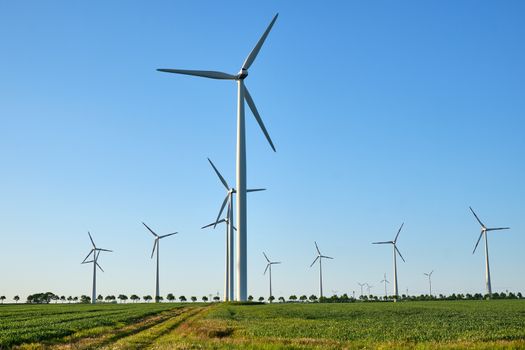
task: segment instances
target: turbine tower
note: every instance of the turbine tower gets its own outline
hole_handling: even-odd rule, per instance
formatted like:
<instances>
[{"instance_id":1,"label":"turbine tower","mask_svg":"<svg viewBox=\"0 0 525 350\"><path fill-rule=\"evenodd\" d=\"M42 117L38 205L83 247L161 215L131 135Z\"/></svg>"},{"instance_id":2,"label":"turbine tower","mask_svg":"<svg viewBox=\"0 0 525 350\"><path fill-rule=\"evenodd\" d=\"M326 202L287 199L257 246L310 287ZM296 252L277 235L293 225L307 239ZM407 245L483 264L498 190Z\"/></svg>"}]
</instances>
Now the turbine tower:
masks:
<instances>
[{"instance_id":1,"label":"turbine tower","mask_svg":"<svg viewBox=\"0 0 525 350\"><path fill-rule=\"evenodd\" d=\"M316 249L318 254L317 256L310 266L311 267L315 264L318 259L319 261L319 272L320 292L320 298L324 297L323 296L322 281L322 260L323 258L330 259L335 259L332 257L322 255L320 251L316 242L314 241Z\"/></svg>"},{"instance_id":2,"label":"turbine tower","mask_svg":"<svg viewBox=\"0 0 525 350\"><path fill-rule=\"evenodd\" d=\"M429 285L429 295L432 296L432 288L431 277L434 271L433 270L429 273L424 273L424 275L428 277Z\"/></svg>"},{"instance_id":3,"label":"turbine tower","mask_svg":"<svg viewBox=\"0 0 525 350\"><path fill-rule=\"evenodd\" d=\"M269 272L269 291L270 293L269 298L271 304L272 300L271 302L272 292L272 265L277 264L281 264L281 262L274 262L270 261L270 260L264 252L263 253L263 254L267 262L266 269L265 267L264 273L265 275L268 270Z\"/></svg>"},{"instance_id":4,"label":"turbine tower","mask_svg":"<svg viewBox=\"0 0 525 350\"><path fill-rule=\"evenodd\" d=\"M161 239L177 234L178 232L171 233L164 235L160 235L160 236L156 233L147 225L143 222L142 223L151 233L155 238L154 239L154 243L151 258L153 258L155 251L157 252L156 257L156 279L155 298L155 302L159 302L160 293L159 282L159 249L160 239Z\"/></svg>"},{"instance_id":5,"label":"turbine tower","mask_svg":"<svg viewBox=\"0 0 525 350\"><path fill-rule=\"evenodd\" d=\"M244 62L240 70L237 74L231 74L215 71L184 70L178 69L158 69L158 71L172 73L196 76L224 80L232 80L237 82L238 91L237 98L237 129L236 164L236 178L238 195L238 199L236 205L236 213L238 220L238 231L236 245L236 291L235 296L236 300L243 301L247 301L247 201L246 194L247 190L246 183L246 147L245 124L245 113L244 109L246 101L270 145L275 153L275 148L250 94L244 83L244 79L248 76L248 70L253 63L266 39L276 20L279 14L276 14L267 28Z\"/></svg>"},{"instance_id":6,"label":"turbine tower","mask_svg":"<svg viewBox=\"0 0 525 350\"><path fill-rule=\"evenodd\" d=\"M471 207L469 207L476 219L481 226L481 232L474 248L473 253L474 254L479 243L483 235L484 236L485 246L485 263L486 289L487 293L491 298L492 294L491 281L489 263L488 244L487 233L490 231L505 230L510 229L510 227L506 227L488 228L483 224L474 211Z\"/></svg>"},{"instance_id":7,"label":"turbine tower","mask_svg":"<svg viewBox=\"0 0 525 350\"><path fill-rule=\"evenodd\" d=\"M394 301L397 301L398 295L398 288L397 271L397 267L396 252L400 256L404 263L405 261L403 257L398 249L396 245L398 237L404 225L404 223L402 223L396 235L394 240L392 241L373 242L372 244L392 244L393 248L393 254L394 276Z\"/></svg>"},{"instance_id":8,"label":"turbine tower","mask_svg":"<svg viewBox=\"0 0 525 350\"><path fill-rule=\"evenodd\" d=\"M384 279L380 281L380 283L384 283L385 295L385 299L387 299L387 283L391 283L387 280L386 275L386 273L384 273Z\"/></svg>"},{"instance_id":9,"label":"turbine tower","mask_svg":"<svg viewBox=\"0 0 525 350\"><path fill-rule=\"evenodd\" d=\"M89 253L82 262L81 264L93 263L93 269L92 296L91 303L94 304L96 303L96 272L97 266L103 273L104 271L98 263L98 261L99 255L101 251L110 252L112 252L112 250L105 249L96 247L96 246L89 231L88 233L89 237L93 247ZM92 260L87 261L87 259L93 254Z\"/></svg>"},{"instance_id":10,"label":"turbine tower","mask_svg":"<svg viewBox=\"0 0 525 350\"><path fill-rule=\"evenodd\" d=\"M218 223L222 222L226 222L226 253L225 288L224 297L225 301L230 301L234 300L234 256L233 252L234 242L234 235L233 230L236 229L233 224L233 196L236 192L235 188L230 187L222 175L212 161L208 158L210 164L221 182L227 191L226 195L223 201L216 219L214 223L207 225L201 228L206 228L212 226L215 228ZM227 213L225 219L219 220L226 205L228 205ZM246 192L252 192L263 191L266 189L260 188L256 189L247 189Z\"/></svg>"}]
</instances>

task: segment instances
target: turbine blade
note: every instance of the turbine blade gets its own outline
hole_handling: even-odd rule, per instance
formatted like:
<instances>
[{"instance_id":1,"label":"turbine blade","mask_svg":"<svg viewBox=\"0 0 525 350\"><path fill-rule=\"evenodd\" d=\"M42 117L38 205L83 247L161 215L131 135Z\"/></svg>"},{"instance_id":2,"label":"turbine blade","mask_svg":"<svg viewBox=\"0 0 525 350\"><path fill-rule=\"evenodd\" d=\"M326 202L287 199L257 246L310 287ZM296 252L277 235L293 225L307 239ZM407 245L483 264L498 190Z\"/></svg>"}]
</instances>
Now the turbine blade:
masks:
<instances>
[{"instance_id":1,"label":"turbine blade","mask_svg":"<svg viewBox=\"0 0 525 350\"><path fill-rule=\"evenodd\" d=\"M153 258L156 247L158 243L158 239L155 239L151 255L151 258Z\"/></svg>"},{"instance_id":2,"label":"turbine blade","mask_svg":"<svg viewBox=\"0 0 525 350\"><path fill-rule=\"evenodd\" d=\"M268 263L265 269L263 274L265 275L267 271L270 266L270 264Z\"/></svg>"},{"instance_id":3,"label":"turbine blade","mask_svg":"<svg viewBox=\"0 0 525 350\"><path fill-rule=\"evenodd\" d=\"M397 246L394 245L394 247L396 251L399 255L403 261L404 262L406 262L402 255L398 249Z\"/></svg>"},{"instance_id":4,"label":"turbine blade","mask_svg":"<svg viewBox=\"0 0 525 350\"><path fill-rule=\"evenodd\" d=\"M174 235L178 233L179 232L176 232L172 233L160 236L159 239L160 239Z\"/></svg>"},{"instance_id":5,"label":"turbine blade","mask_svg":"<svg viewBox=\"0 0 525 350\"><path fill-rule=\"evenodd\" d=\"M106 249L98 248L95 250L101 251L112 252L114 251Z\"/></svg>"},{"instance_id":6,"label":"turbine blade","mask_svg":"<svg viewBox=\"0 0 525 350\"><path fill-rule=\"evenodd\" d=\"M397 241L397 239L404 225L404 224L403 222L399 229L393 242L396 243Z\"/></svg>"},{"instance_id":7,"label":"turbine blade","mask_svg":"<svg viewBox=\"0 0 525 350\"><path fill-rule=\"evenodd\" d=\"M321 253L317 244L315 240L314 242L315 246L317 251L320 256L321 254Z\"/></svg>"},{"instance_id":8,"label":"turbine blade","mask_svg":"<svg viewBox=\"0 0 525 350\"><path fill-rule=\"evenodd\" d=\"M310 266L311 268L315 263L320 257L319 254L315 259Z\"/></svg>"},{"instance_id":9,"label":"turbine blade","mask_svg":"<svg viewBox=\"0 0 525 350\"><path fill-rule=\"evenodd\" d=\"M395 242L391 241L382 241L378 242L372 242L372 244L392 244Z\"/></svg>"},{"instance_id":10,"label":"turbine blade","mask_svg":"<svg viewBox=\"0 0 525 350\"><path fill-rule=\"evenodd\" d=\"M226 80L235 80L237 76L217 71L210 71L192 70L170 69L157 69L157 71L171 73L181 74L186 75L197 76L215 79Z\"/></svg>"},{"instance_id":11,"label":"turbine blade","mask_svg":"<svg viewBox=\"0 0 525 350\"><path fill-rule=\"evenodd\" d=\"M334 259L333 257L332 257L321 255L321 258Z\"/></svg>"},{"instance_id":12,"label":"turbine blade","mask_svg":"<svg viewBox=\"0 0 525 350\"><path fill-rule=\"evenodd\" d=\"M98 263L99 262L95 262L96 265L103 273L104 271Z\"/></svg>"},{"instance_id":13,"label":"turbine blade","mask_svg":"<svg viewBox=\"0 0 525 350\"><path fill-rule=\"evenodd\" d=\"M227 203L229 198L229 194L227 194L222 204L218 216L217 214L216 222L214 226L214 228L215 228L224 209Z\"/></svg>"},{"instance_id":14,"label":"turbine blade","mask_svg":"<svg viewBox=\"0 0 525 350\"><path fill-rule=\"evenodd\" d=\"M158 235L147 225L143 222L141 223L156 237L158 237Z\"/></svg>"},{"instance_id":15,"label":"turbine blade","mask_svg":"<svg viewBox=\"0 0 525 350\"><path fill-rule=\"evenodd\" d=\"M221 220L211 223L200 228L202 229L207 228L213 226L215 226L220 223L225 222L227 221L225 219L221 219Z\"/></svg>"},{"instance_id":16,"label":"turbine blade","mask_svg":"<svg viewBox=\"0 0 525 350\"><path fill-rule=\"evenodd\" d=\"M481 239L483 234L483 230L480 234L480 235L477 241L473 251L472 254L474 254Z\"/></svg>"},{"instance_id":17,"label":"turbine blade","mask_svg":"<svg viewBox=\"0 0 525 350\"><path fill-rule=\"evenodd\" d=\"M274 145L264 124L257 109L251 96L246 86L244 87L245 91L245 95L246 101L248 104L255 118L266 138L274 152L276 152L275 146Z\"/></svg>"},{"instance_id":18,"label":"turbine blade","mask_svg":"<svg viewBox=\"0 0 525 350\"><path fill-rule=\"evenodd\" d=\"M260 188L258 189L247 189L247 192L252 192L263 191L267 190L264 188Z\"/></svg>"},{"instance_id":19,"label":"turbine blade","mask_svg":"<svg viewBox=\"0 0 525 350\"><path fill-rule=\"evenodd\" d=\"M87 260L94 251L93 249L92 249L82 262L83 263Z\"/></svg>"},{"instance_id":20,"label":"turbine blade","mask_svg":"<svg viewBox=\"0 0 525 350\"><path fill-rule=\"evenodd\" d=\"M96 248L96 246L89 231L88 230L88 234L91 242L94 248Z\"/></svg>"},{"instance_id":21,"label":"turbine blade","mask_svg":"<svg viewBox=\"0 0 525 350\"><path fill-rule=\"evenodd\" d=\"M429 274L425 273L424 274L424 275L429 276Z\"/></svg>"},{"instance_id":22,"label":"turbine blade","mask_svg":"<svg viewBox=\"0 0 525 350\"><path fill-rule=\"evenodd\" d=\"M487 228L486 231L490 231L505 230L510 229L510 227L500 227L498 228Z\"/></svg>"},{"instance_id":23,"label":"turbine blade","mask_svg":"<svg viewBox=\"0 0 525 350\"><path fill-rule=\"evenodd\" d=\"M229 192L230 188L228 184L224 178L220 173L216 167L215 166L213 162L208 158L209 163L210 163L220 180L224 186Z\"/></svg>"},{"instance_id":24,"label":"turbine blade","mask_svg":"<svg viewBox=\"0 0 525 350\"><path fill-rule=\"evenodd\" d=\"M270 263L270 261L266 254L263 252L263 254L268 263Z\"/></svg>"},{"instance_id":25,"label":"turbine blade","mask_svg":"<svg viewBox=\"0 0 525 350\"><path fill-rule=\"evenodd\" d=\"M271 264L280 264L283 262L271 262Z\"/></svg>"},{"instance_id":26,"label":"turbine blade","mask_svg":"<svg viewBox=\"0 0 525 350\"><path fill-rule=\"evenodd\" d=\"M478 217L472 208L472 207L469 206L470 209L473 214L479 223L482 227L486 227L485 226Z\"/></svg>"},{"instance_id":27,"label":"turbine blade","mask_svg":"<svg viewBox=\"0 0 525 350\"><path fill-rule=\"evenodd\" d=\"M247 70L251 66L258 54L264 42L272 28L278 16L278 12L274 17L269 25L259 40L246 59L242 66L242 69L246 69Z\"/></svg>"}]
</instances>

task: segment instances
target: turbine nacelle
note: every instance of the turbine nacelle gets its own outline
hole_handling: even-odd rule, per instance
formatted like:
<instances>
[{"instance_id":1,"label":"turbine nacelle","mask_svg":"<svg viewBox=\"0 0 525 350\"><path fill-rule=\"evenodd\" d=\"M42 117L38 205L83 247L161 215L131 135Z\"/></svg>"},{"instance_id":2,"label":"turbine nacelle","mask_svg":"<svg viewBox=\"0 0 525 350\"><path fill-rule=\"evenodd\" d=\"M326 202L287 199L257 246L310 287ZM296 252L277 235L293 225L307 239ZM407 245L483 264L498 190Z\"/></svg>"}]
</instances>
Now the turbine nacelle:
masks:
<instances>
[{"instance_id":1,"label":"turbine nacelle","mask_svg":"<svg viewBox=\"0 0 525 350\"><path fill-rule=\"evenodd\" d=\"M248 75L248 70L244 68L241 68L241 69L238 73L236 77L236 80L244 80Z\"/></svg>"}]
</instances>

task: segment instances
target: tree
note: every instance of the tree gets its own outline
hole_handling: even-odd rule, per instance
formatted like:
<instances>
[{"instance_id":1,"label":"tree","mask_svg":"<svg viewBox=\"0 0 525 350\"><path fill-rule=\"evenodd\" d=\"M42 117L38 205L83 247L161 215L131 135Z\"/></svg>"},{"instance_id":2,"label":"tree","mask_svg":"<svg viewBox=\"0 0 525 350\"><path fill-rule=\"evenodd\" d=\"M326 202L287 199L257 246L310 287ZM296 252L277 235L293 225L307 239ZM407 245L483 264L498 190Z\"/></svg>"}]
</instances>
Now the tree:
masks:
<instances>
[{"instance_id":1,"label":"tree","mask_svg":"<svg viewBox=\"0 0 525 350\"><path fill-rule=\"evenodd\" d=\"M289 298L290 301L294 302L298 299L296 295L291 295Z\"/></svg>"},{"instance_id":2,"label":"tree","mask_svg":"<svg viewBox=\"0 0 525 350\"><path fill-rule=\"evenodd\" d=\"M104 299L102 295L100 293L97 297L97 301L98 301L102 302Z\"/></svg>"},{"instance_id":3,"label":"tree","mask_svg":"<svg viewBox=\"0 0 525 350\"><path fill-rule=\"evenodd\" d=\"M207 296L203 296L202 299L203 302L208 302L208 297Z\"/></svg>"},{"instance_id":4,"label":"tree","mask_svg":"<svg viewBox=\"0 0 525 350\"><path fill-rule=\"evenodd\" d=\"M171 302L173 302L176 298L173 293L169 293L167 296L167 300Z\"/></svg>"},{"instance_id":5,"label":"tree","mask_svg":"<svg viewBox=\"0 0 525 350\"><path fill-rule=\"evenodd\" d=\"M54 293L51 297L51 299L55 301L56 304L59 299L60 299L58 295L54 295Z\"/></svg>"},{"instance_id":6,"label":"tree","mask_svg":"<svg viewBox=\"0 0 525 350\"><path fill-rule=\"evenodd\" d=\"M91 298L90 297L86 295L82 295L80 298L80 302L83 303L89 303L91 302Z\"/></svg>"},{"instance_id":7,"label":"tree","mask_svg":"<svg viewBox=\"0 0 525 350\"><path fill-rule=\"evenodd\" d=\"M0 300L2 304L3 304L3 303L6 298L5 296L0 296Z\"/></svg>"},{"instance_id":8,"label":"tree","mask_svg":"<svg viewBox=\"0 0 525 350\"><path fill-rule=\"evenodd\" d=\"M105 301L108 302L112 300L112 296L111 295L107 295L105 298Z\"/></svg>"},{"instance_id":9,"label":"tree","mask_svg":"<svg viewBox=\"0 0 525 350\"><path fill-rule=\"evenodd\" d=\"M258 298L259 303L260 302L262 302L266 299L265 298L261 296L261 297Z\"/></svg>"},{"instance_id":10,"label":"tree","mask_svg":"<svg viewBox=\"0 0 525 350\"><path fill-rule=\"evenodd\" d=\"M269 297L268 300L271 304L275 299L275 298L273 295Z\"/></svg>"},{"instance_id":11,"label":"tree","mask_svg":"<svg viewBox=\"0 0 525 350\"><path fill-rule=\"evenodd\" d=\"M254 298L252 295L249 295L248 297L248 301L252 302Z\"/></svg>"},{"instance_id":12,"label":"tree","mask_svg":"<svg viewBox=\"0 0 525 350\"><path fill-rule=\"evenodd\" d=\"M15 295L13 299L14 299L17 304L18 302L20 299L21 298L17 295Z\"/></svg>"},{"instance_id":13,"label":"tree","mask_svg":"<svg viewBox=\"0 0 525 350\"><path fill-rule=\"evenodd\" d=\"M79 299L78 296L75 296L73 299L74 302L78 302Z\"/></svg>"},{"instance_id":14,"label":"tree","mask_svg":"<svg viewBox=\"0 0 525 350\"><path fill-rule=\"evenodd\" d=\"M185 296L183 295L179 297L180 302L186 302L187 300Z\"/></svg>"},{"instance_id":15,"label":"tree","mask_svg":"<svg viewBox=\"0 0 525 350\"><path fill-rule=\"evenodd\" d=\"M318 297L312 294L308 299L312 302L318 301L316 300L319 298L316 298Z\"/></svg>"},{"instance_id":16,"label":"tree","mask_svg":"<svg viewBox=\"0 0 525 350\"><path fill-rule=\"evenodd\" d=\"M66 297L65 296L61 296L60 299L63 304L66 300Z\"/></svg>"},{"instance_id":17,"label":"tree","mask_svg":"<svg viewBox=\"0 0 525 350\"><path fill-rule=\"evenodd\" d=\"M159 297L156 297L156 302L161 302L165 299L161 296L157 296Z\"/></svg>"},{"instance_id":18,"label":"tree","mask_svg":"<svg viewBox=\"0 0 525 350\"><path fill-rule=\"evenodd\" d=\"M306 295L301 295L299 299L301 302L304 302L309 299L307 297Z\"/></svg>"},{"instance_id":19,"label":"tree","mask_svg":"<svg viewBox=\"0 0 525 350\"><path fill-rule=\"evenodd\" d=\"M219 296L215 296L214 295L213 300L216 302L220 301L220 297Z\"/></svg>"},{"instance_id":20,"label":"tree","mask_svg":"<svg viewBox=\"0 0 525 350\"><path fill-rule=\"evenodd\" d=\"M278 298L278 300L282 303L286 302L285 301L285 298L281 296L281 297Z\"/></svg>"},{"instance_id":21,"label":"tree","mask_svg":"<svg viewBox=\"0 0 525 350\"><path fill-rule=\"evenodd\" d=\"M197 301L197 297L195 296L191 296L191 298L192 302L196 302Z\"/></svg>"},{"instance_id":22,"label":"tree","mask_svg":"<svg viewBox=\"0 0 525 350\"><path fill-rule=\"evenodd\" d=\"M135 303L140 300L140 297L137 295L133 294L130 296L130 300L131 300Z\"/></svg>"},{"instance_id":23,"label":"tree","mask_svg":"<svg viewBox=\"0 0 525 350\"><path fill-rule=\"evenodd\" d=\"M145 301L149 303L153 298L149 295L145 295L147 296L143 296L143 298Z\"/></svg>"},{"instance_id":24,"label":"tree","mask_svg":"<svg viewBox=\"0 0 525 350\"><path fill-rule=\"evenodd\" d=\"M124 302L129 299L128 298L126 295L122 294L121 293L118 297L119 300L121 300L121 302Z\"/></svg>"}]
</instances>

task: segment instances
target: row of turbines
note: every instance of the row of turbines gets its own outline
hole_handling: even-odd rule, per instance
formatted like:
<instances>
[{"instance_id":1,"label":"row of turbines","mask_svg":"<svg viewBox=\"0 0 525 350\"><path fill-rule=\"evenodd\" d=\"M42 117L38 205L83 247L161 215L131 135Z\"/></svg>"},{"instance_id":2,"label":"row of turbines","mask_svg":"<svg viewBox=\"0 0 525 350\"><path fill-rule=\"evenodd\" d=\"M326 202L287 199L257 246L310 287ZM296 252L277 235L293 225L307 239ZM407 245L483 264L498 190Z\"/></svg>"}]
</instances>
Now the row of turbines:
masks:
<instances>
[{"instance_id":1,"label":"row of turbines","mask_svg":"<svg viewBox=\"0 0 525 350\"><path fill-rule=\"evenodd\" d=\"M247 189L246 164L245 104L247 103L270 146L275 153L276 149L273 143L251 96L245 84L249 69L252 65L277 19L277 13L243 63L238 73L232 74L217 71L201 70L166 69L156 69L161 72L180 74L214 79L235 81L237 85L237 124L236 147L236 187L230 187L212 161L208 159L214 170L227 192L221 206L216 221L202 228L214 227L223 222L226 227L226 245L225 290L224 299L228 300L247 301L247 193L265 190L263 189ZM486 285L488 295L492 294L489 265L487 232L508 229L508 227L488 228L483 224L471 207L472 212L481 226L481 232L473 252L474 253L482 237L484 237L485 241ZM91 235L89 235L93 247L88 256L84 259L83 263L93 263L93 302L95 301L96 275L97 267L102 270L98 262L99 254L104 251L109 252L109 250L96 247ZM398 297L397 264L397 254L404 261L403 257L397 247L397 240L404 225L401 225L393 241L372 242L375 244L391 244L393 249L393 259L394 279L393 288L394 296ZM144 225L155 237L152 255L157 251L156 290L156 297L159 297L159 279L158 275L159 257L159 245L160 239L170 236L176 233L159 236L145 224ZM322 259L334 259L321 253L316 242L315 244L317 256L311 266L319 262L319 278L320 296L322 296ZM268 264L265 271L270 271L270 291L271 289L271 266L280 262L273 262L264 254ZM221 220L221 215L226 207L226 217ZM236 226L234 226L234 207L236 214ZM237 197L234 202L234 193ZM429 280L432 274L428 273Z\"/></svg>"},{"instance_id":2,"label":"row of turbines","mask_svg":"<svg viewBox=\"0 0 525 350\"><path fill-rule=\"evenodd\" d=\"M212 162L208 159L213 168L228 192L220 208L219 214L213 223L203 226L202 229L210 227L214 227L221 223L226 223L226 259L224 289L224 301L231 301L233 295L232 290L233 280L232 276L233 270L232 265L233 259L231 253L231 238L235 229L233 225L229 213L231 213L232 191L220 173ZM510 227L500 227L490 228L485 226L471 207L469 207L478 222L481 226L481 232L472 253L474 254L482 238L484 238L485 244L485 249L486 293L490 296L492 292L489 263L488 244L487 233L491 231L506 230ZM96 276L97 268L104 271L98 262L99 256L101 252L111 252L113 250L97 247L92 237L90 232L87 232L92 245L91 250L82 262L82 264L93 263L93 268L92 303L96 303ZM151 255L152 259L156 251L155 301L158 301L160 296L159 265L159 247L161 239L177 234L178 232L169 233L164 235L159 235L143 222L142 223L145 227L154 237L153 249ZM393 241L388 241L372 242L372 244L391 244L393 248L393 268L394 278L393 291L394 301L398 299L397 254L405 263L405 260L396 245L399 236L404 225L403 223L398 230ZM335 259L332 257L322 254L316 241L314 242L317 255L314 260L310 265L311 268L317 261L319 265L319 294L322 299L323 296L323 286L322 263L322 259ZM270 299L273 295L272 288L272 266L283 262L278 261L272 261L264 251L263 255L267 263L263 274L269 273L269 293ZM429 295L432 295L432 276L433 271L423 274L428 277L429 287ZM366 283L358 283L361 289L361 295L363 295L363 287L367 288L369 295L370 290L373 286ZM385 272L383 280L378 283L384 283L385 297L387 296L387 284L391 283L388 281ZM226 217L221 218L222 213L227 205L228 207ZM249 191L261 191L265 189L254 189Z\"/></svg>"}]
</instances>

